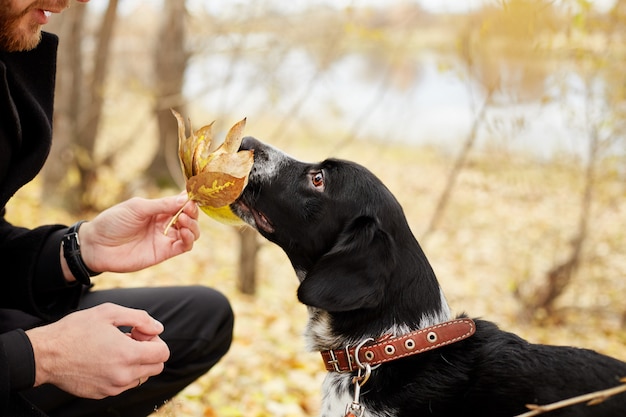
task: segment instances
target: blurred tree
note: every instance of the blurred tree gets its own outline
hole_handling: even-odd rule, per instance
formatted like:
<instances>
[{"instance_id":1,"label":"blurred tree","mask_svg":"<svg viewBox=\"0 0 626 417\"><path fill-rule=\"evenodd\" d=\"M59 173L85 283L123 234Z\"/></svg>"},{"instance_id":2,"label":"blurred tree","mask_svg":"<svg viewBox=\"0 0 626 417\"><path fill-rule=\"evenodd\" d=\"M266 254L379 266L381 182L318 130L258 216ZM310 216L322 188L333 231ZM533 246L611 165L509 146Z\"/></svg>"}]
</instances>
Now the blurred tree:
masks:
<instances>
[{"instance_id":1,"label":"blurred tree","mask_svg":"<svg viewBox=\"0 0 626 417\"><path fill-rule=\"evenodd\" d=\"M511 104L515 101L535 100L544 94L543 83L549 74L541 55L541 51L538 46L541 39L553 32L558 20L549 0L510 0L500 2L499 7L487 7L478 11L469 17L459 31L457 43L457 50L462 77L466 79L467 87L471 97L475 97L475 89L480 94L482 103L475 114L471 129L468 133L448 175L443 189L422 239L426 240L439 226L452 195L454 188L474 146L480 129L486 121L489 109L501 103Z\"/></svg>"},{"instance_id":2,"label":"blurred tree","mask_svg":"<svg viewBox=\"0 0 626 417\"><path fill-rule=\"evenodd\" d=\"M52 20L48 29L52 32L57 33L62 41L59 45L57 67L54 124L54 133L55 137L48 160L43 170L43 176L42 199L44 204L70 208L76 208L80 206L80 195L60 186L66 181L68 170L75 162L72 150L73 142L78 135L78 119L74 116L80 114L81 93L83 84L81 79L83 59L81 46L85 7L75 7L68 10L56 19ZM47 192L53 189L58 191L54 193Z\"/></svg>"},{"instance_id":3,"label":"blurred tree","mask_svg":"<svg viewBox=\"0 0 626 417\"><path fill-rule=\"evenodd\" d=\"M182 175L180 171L177 155L177 123L169 109L173 108L183 115L187 114L182 93L184 75L189 56L185 46L186 32L186 10L185 1L177 0L165 0L164 6L154 51L155 97L155 112L158 124L158 145L156 154L146 172L146 177L152 182L159 186L169 186L182 183Z\"/></svg>"},{"instance_id":4,"label":"blurred tree","mask_svg":"<svg viewBox=\"0 0 626 417\"><path fill-rule=\"evenodd\" d=\"M81 211L94 208L93 195L99 191L95 186L99 164L106 164L107 161L96 162L94 155L96 137L99 129L104 100L104 85L110 53L110 46L117 13L118 0L110 0L104 14L96 41L96 49L92 58L91 73L86 73L84 64L87 60L87 55L83 54L82 41L85 35L84 26L85 7L72 8L60 18L65 20L59 22L62 40L59 53L57 94L55 98L55 144L44 174L44 186L42 196L45 202L53 198L72 211ZM66 183L64 187L58 187L59 183L67 179L67 173L73 169L77 171L78 177L74 183ZM50 193L49 189L55 189L56 193Z\"/></svg>"},{"instance_id":5,"label":"blurred tree","mask_svg":"<svg viewBox=\"0 0 626 417\"><path fill-rule=\"evenodd\" d=\"M564 48L565 58L572 63L580 83L560 83L561 97L579 96L583 104L584 116L578 120L572 120L572 125L577 126L584 133L587 150L581 174L584 184L580 199L578 222L572 234L568 253L547 271L543 280L531 285L518 285L515 294L526 310L529 317L537 316L537 312L543 312L550 316L554 315L557 300L572 282L585 258L585 246L593 229L594 207L594 196L599 185L598 179L602 176L603 160L620 145L622 150L626 145L626 77L623 70L623 59L616 59L621 53L626 32L626 1L618 0L607 15L598 14L592 7L592 2L585 0L572 0L567 5L569 20L566 43ZM565 72L561 79L567 79ZM595 207L598 212L602 207ZM565 71L571 71L568 66Z\"/></svg>"},{"instance_id":6,"label":"blurred tree","mask_svg":"<svg viewBox=\"0 0 626 417\"><path fill-rule=\"evenodd\" d=\"M259 247L258 235L257 231L249 227L245 227L239 231L240 241L238 277L238 288L243 294L253 295L256 293L257 285L257 279L256 270Z\"/></svg>"}]
</instances>

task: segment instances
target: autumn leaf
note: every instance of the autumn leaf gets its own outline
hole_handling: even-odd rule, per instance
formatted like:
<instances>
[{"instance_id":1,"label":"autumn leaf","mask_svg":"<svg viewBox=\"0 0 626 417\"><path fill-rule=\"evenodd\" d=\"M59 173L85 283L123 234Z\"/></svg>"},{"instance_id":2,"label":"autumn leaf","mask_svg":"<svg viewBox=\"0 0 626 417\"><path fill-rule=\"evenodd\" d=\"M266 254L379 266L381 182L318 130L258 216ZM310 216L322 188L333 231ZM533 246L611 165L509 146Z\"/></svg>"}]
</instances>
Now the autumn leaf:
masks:
<instances>
[{"instance_id":1,"label":"autumn leaf","mask_svg":"<svg viewBox=\"0 0 626 417\"><path fill-rule=\"evenodd\" d=\"M173 114L177 120L179 145L178 153L183 174L186 180L186 188L190 202L194 200L205 213L221 222L229 224L241 224L241 220L227 207L238 198L247 184L248 176L254 162L253 151L249 150L239 151L246 119L239 121L229 130L223 143L215 150L211 152L211 143L213 139L213 123L202 127L194 132L191 128L190 136L186 138L186 127L184 119L179 113L172 109ZM164 234L175 223L178 216L184 207L175 215L166 228Z\"/></svg>"}]
</instances>

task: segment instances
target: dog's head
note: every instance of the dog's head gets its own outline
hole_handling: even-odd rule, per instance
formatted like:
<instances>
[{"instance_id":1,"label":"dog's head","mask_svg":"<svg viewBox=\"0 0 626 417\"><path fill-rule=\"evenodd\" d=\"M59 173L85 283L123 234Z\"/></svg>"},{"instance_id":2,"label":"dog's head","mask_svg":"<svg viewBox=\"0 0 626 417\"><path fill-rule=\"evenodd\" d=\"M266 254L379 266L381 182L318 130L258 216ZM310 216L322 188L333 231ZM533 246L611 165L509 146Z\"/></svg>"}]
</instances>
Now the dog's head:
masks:
<instances>
[{"instance_id":1,"label":"dog's head","mask_svg":"<svg viewBox=\"0 0 626 417\"><path fill-rule=\"evenodd\" d=\"M400 205L391 193L374 174L358 164L338 159L329 159L319 163L306 163L293 159L282 152L251 137L243 139L242 148L254 150L254 165L249 177L249 182L241 197L230 207L238 216L258 230L264 237L280 246L288 256L301 281L297 296L304 304L332 312L338 312L378 306L389 287L390 273L395 269L398 253L397 238L412 242L413 236L397 236L410 232Z\"/></svg>"}]
</instances>

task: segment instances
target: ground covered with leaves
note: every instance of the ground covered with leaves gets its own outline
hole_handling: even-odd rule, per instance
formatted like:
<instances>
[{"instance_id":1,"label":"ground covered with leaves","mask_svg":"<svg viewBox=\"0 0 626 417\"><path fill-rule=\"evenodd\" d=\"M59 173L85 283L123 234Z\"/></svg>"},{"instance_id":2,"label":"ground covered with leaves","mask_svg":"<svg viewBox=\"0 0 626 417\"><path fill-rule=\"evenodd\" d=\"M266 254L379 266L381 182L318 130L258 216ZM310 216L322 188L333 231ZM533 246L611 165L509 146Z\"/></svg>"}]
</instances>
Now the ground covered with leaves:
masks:
<instances>
[{"instance_id":1,"label":"ground covered with leaves","mask_svg":"<svg viewBox=\"0 0 626 417\"><path fill-rule=\"evenodd\" d=\"M589 239L586 243L581 267L551 313L535 312L532 320L523 320L519 304L513 294L541 283L549 269L566 255L578 220L579 202L583 186L582 170L575 161L565 157L548 162L492 150L473 157L461 175L441 225L422 245L434 268L453 311L489 319L533 342L586 347L626 360L626 308L623 301L626 293L626 187L623 174L607 160L597 181ZM263 242L258 259L258 293L254 296L241 295L237 290L238 229L219 224L201 213L202 236L192 251L148 270L126 275L105 273L95 279L96 289L109 287L201 284L217 288L230 298L236 317L234 340L230 352L213 370L193 384L154 415L171 417L204 416L304 417L318 415L323 367L319 354L306 351L302 335L306 321L306 310L296 299L297 280L287 258L273 245ZM331 145L304 144L286 150L300 159L322 159L331 154L356 161L368 167L386 183L404 207L410 224L419 240L431 216L451 165L450 155L427 148L410 148L387 145L355 145L333 154ZM18 224L32 227L45 222L71 223L76 220L63 211L40 206L36 183L21 192L10 205L9 219Z\"/></svg>"}]
</instances>

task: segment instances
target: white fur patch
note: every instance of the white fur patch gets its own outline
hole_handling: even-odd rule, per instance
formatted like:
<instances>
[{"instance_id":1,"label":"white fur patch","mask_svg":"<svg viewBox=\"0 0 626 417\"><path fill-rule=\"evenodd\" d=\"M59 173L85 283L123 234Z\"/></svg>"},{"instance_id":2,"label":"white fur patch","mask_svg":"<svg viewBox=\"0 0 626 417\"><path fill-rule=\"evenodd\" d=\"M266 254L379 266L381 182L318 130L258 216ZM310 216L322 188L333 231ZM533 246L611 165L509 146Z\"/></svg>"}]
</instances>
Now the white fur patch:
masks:
<instances>
[{"instance_id":1,"label":"white fur patch","mask_svg":"<svg viewBox=\"0 0 626 417\"><path fill-rule=\"evenodd\" d=\"M260 183L267 183L272 181L278 174L282 165L289 161L289 156L276 148L269 145L264 145L262 154L256 155L252 172L250 174L250 179Z\"/></svg>"},{"instance_id":2,"label":"white fur patch","mask_svg":"<svg viewBox=\"0 0 626 417\"><path fill-rule=\"evenodd\" d=\"M323 383L322 388L323 395L321 411L321 417L340 417L345 415L347 406L353 402L353 396L349 391L351 380L353 375L348 373L336 373L328 373ZM363 417L392 417L396 414L396 410L387 410L383 412L377 412L367 407L367 402L364 398L361 403L364 407ZM362 387L365 393L367 386Z\"/></svg>"},{"instance_id":3,"label":"white fur patch","mask_svg":"<svg viewBox=\"0 0 626 417\"><path fill-rule=\"evenodd\" d=\"M440 308L437 312L428 313L424 315L420 322L419 329L424 328L436 325L437 324L448 321L452 319L451 312L443 291L442 291L440 287ZM408 333L410 330L404 333Z\"/></svg>"}]
</instances>

